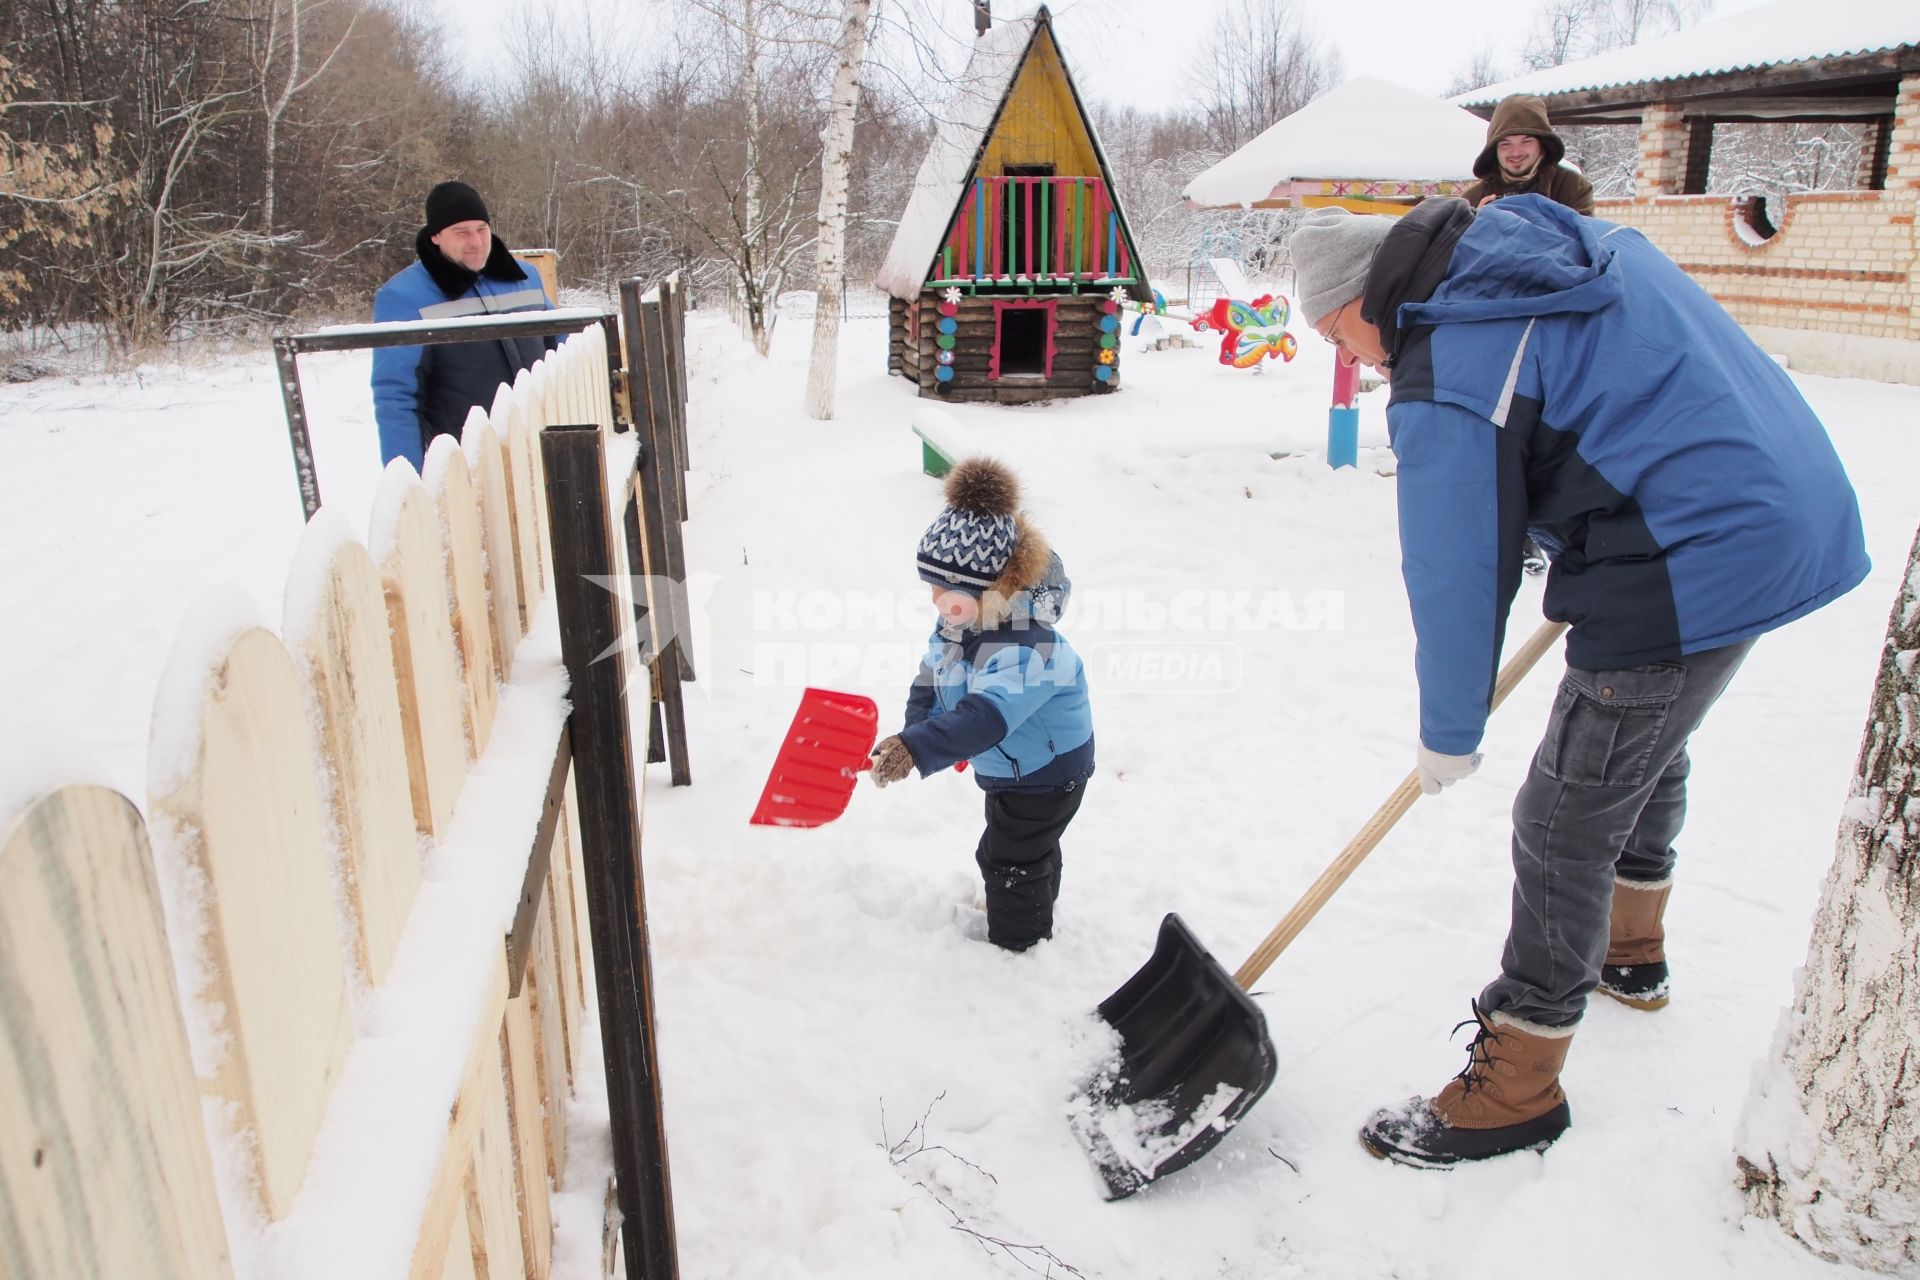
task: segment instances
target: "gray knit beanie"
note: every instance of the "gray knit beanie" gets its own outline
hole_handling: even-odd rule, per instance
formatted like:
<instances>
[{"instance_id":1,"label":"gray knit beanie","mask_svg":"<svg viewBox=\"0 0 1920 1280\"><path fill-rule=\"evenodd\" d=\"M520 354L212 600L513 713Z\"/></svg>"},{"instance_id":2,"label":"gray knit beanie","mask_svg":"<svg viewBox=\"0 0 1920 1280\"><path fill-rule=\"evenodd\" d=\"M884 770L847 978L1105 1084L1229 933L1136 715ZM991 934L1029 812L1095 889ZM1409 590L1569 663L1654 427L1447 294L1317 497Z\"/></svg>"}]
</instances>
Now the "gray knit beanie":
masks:
<instances>
[{"instance_id":1,"label":"gray knit beanie","mask_svg":"<svg viewBox=\"0 0 1920 1280\"><path fill-rule=\"evenodd\" d=\"M1290 243L1300 308L1308 326L1316 328L1324 317L1362 294L1375 254L1395 221L1383 215L1357 215L1341 207L1313 209L1294 231Z\"/></svg>"}]
</instances>

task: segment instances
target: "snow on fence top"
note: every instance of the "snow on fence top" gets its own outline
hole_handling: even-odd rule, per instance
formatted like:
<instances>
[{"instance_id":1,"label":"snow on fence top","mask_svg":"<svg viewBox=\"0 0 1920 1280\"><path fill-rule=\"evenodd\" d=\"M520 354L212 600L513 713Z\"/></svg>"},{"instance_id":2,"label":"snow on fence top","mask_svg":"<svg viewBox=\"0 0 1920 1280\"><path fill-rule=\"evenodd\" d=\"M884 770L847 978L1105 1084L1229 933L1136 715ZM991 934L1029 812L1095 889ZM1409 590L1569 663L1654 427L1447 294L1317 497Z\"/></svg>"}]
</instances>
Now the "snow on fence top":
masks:
<instances>
[{"instance_id":1,"label":"snow on fence top","mask_svg":"<svg viewBox=\"0 0 1920 1280\"><path fill-rule=\"evenodd\" d=\"M1189 204L1202 207L1250 207L1275 195L1276 188L1297 179L1394 179L1410 181L1472 180L1471 164L1485 142L1485 121L1438 98L1376 77L1355 77L1270 126L1251 141L1192 180L1182 192Z\"/></svg>"},{"instance_id":2,"label":"snow on fence top","mask_svg":"<svg viewBox=\"0 0 1920 1280\"><path fill-rule=\"evenodd\" d=\"M1911 0L1776 0L1772 3L1658 39L1475 89L1451 99L1457 104L1490 104L1514 93L1546 95L1716 74L1833 57L1866 54L1920 44L1920 5Z\"/></svg>"}]
</instances>

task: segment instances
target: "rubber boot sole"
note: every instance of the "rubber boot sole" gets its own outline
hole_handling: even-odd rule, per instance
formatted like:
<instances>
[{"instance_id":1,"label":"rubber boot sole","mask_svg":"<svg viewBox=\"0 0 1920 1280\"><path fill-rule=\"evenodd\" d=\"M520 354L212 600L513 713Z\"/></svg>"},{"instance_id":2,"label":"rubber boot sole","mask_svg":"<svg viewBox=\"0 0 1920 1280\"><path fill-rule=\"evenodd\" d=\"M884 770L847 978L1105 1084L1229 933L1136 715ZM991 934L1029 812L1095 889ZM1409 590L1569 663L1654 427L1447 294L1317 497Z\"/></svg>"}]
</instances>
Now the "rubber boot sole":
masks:
<instances>
[{"instance_id":1,"label":"rubber boot sole","mask_svg":"<svg viewBox=\"0 0 1920 1280\"><path fill-rule=\"evenodd\" d=\"M1651 1011L1662 1009L1670 1003L1670 995L1664 994L1651 997L1634 996L1614 990L1604 985L1598 985L1594 990L1618 1002L1638 1010Z\"/></svg>"},{"instance_id":2,"label":"rubber boot sole","mask_svg":"<svg viewBox=\"0 0 1920 1280\"><path fill-rule=\"evenodd\" d=\"M1478 1161L1522 1151L1543 1152L1570 1127L1570 1107L1564 1101L1550 1111L1531 1120L1501 1129L1446 1128L1419 1136L1443 1141L1449 1149L1436 1149L1441 1142L1422 1147L1411 1142L1398 1146L1377 1134L1370 1124L1358 1133L1364 1148L1373 1156L1407 1166L1426 1169L1447 1169L1462 1163Z\"/></svg>"}]
</instances>

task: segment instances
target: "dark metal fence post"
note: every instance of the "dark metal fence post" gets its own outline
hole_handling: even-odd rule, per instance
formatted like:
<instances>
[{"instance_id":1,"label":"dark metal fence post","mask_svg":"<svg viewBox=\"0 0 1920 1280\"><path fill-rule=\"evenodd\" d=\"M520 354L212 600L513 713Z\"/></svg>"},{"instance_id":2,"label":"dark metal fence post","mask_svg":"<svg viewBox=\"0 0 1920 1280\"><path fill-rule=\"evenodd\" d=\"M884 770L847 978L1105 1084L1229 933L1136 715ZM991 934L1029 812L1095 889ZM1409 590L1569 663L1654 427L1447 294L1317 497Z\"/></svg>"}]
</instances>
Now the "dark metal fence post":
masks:
<instances>
[{"instance_id":1,"label":"dark metal fence post","mask_svg":"<svg viewBox=\"0 0 1920 1280\"><path fill-rule=\"evenodd\" d=\"M628 510L629 544L638 536L651 592L649 621L668 751L675 785L690 783L682 684L687 676L685 639L690 620L682 615L686 586L676 488L672 476L673 449L656 399L664 393L659 369L647 360L646 320L638 280L629 280L622 285L621 298L631 400L642 447L635 512Z\"/></svg>"},{"instance_id":2,"label":"dark metal fence post","mask_svg":"<svg viewBox=\"0 0 1920 1280\"><path fill-rule=\"evenodd\" d=\"M276 337L273 342L275 358L280 380L296 477L300 489L305 521L310 521L321 505L307 419L298 374L295 342L285 337Z\"/></svg>"},{"instance_id":3,"label":"dark metal fence post","mask_svg":"<svg viewBox=\"0 0 1920 1280\"><path fill-rule=\"evenodd\" d=\"M549 426L541 432L562 653L570 681L570 732L610 1113L615 1173L625 1249L627 1280L677 1280L678 1268L657 1055L643 874L638 786L626 697L627 666L617 595L593 583L615 573L601 432L592 425Z\"/></svg>"}]
</instances>

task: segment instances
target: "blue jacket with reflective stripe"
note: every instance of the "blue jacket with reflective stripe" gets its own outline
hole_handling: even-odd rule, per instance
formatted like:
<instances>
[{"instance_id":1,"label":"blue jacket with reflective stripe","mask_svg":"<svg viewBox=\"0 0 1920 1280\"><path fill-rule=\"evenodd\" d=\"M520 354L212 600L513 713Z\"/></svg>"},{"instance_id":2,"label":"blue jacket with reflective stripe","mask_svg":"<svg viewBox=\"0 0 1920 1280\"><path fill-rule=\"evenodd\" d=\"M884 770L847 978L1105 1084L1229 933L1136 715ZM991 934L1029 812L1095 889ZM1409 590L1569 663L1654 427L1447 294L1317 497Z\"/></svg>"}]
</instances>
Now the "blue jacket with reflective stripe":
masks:
<instances>
[{"instance_id":1,"label":"blue jacket with reflective stripe","mask_svg":"<svg viewBox=\"0 0 1920 1280\"><path fill-rule=\"evenodd\" d=\"M521 337L458 343L378 348L373 351L372 390L383 463L404 456L419 470L428 443L438 434L460 434L471 407L490 408L498 388L538 361L548 348L544 339ZM417 261L388 280L375 294L373 318L376 322L444 319L551 309L535 268L508 254L496 236L494 255L463 292L450 298L423 261ZM520 268L522 279L507 279L501 263ZM419 251L438 255L439 250L427 242Z\"/></svg>"},{"instance_id":2,"label":"blue jacket with reflective stripe","mask_svg":"<svg viewBox=\"0 0 1920 1280\"><path fill-rule=\"evenodd\" d=\"M1480 745L1508 608L1519 585L1522 535L1530 532L1551 556L1543 612L1570 625L1567 662L1591 670L1646 665L1748 639L1803 616L1859 584L1869 569L1857 501L1826 430L1787 376L1701 287L1636 231L1579 215L1545 198L1525 195L1483 209L1453 246L1444 277L1428 298L1400 306L1387 421L1396 458L1403 568L1416 631L1422 741L1434 751L1463 755Z\"/></svg>"}]
</instances>

